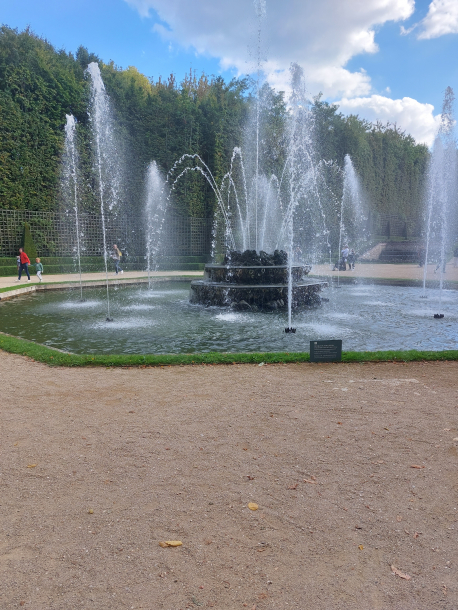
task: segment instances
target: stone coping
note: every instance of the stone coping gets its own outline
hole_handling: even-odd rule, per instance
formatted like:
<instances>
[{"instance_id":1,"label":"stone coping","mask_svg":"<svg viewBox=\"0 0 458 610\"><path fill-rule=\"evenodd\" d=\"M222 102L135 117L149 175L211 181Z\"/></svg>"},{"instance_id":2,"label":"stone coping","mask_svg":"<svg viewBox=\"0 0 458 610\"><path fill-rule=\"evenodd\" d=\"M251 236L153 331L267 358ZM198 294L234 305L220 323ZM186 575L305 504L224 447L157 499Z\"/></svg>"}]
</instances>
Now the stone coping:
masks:
<instances>
[{"instance_id":1,"label":"stone coping","mask_svg":"<svg viewBox=\"0 0 458 610\"><path fill-rule=\"evenodd\" d=\"M21 295L48 290L76 290L82 288L106 287L106 280L98 280L84 281L81 283L77 280L69 282L54 282L33 284L26 282L26 285L3 292L0 292L0 301L10 299ZM146 277L141 277L137 278L115 278L109 279L109 286L115 286L117 287L127 285L147 284L150 280ZM165 276L152 276L151 279L154 283L171 281L169 282L189 281L191 277L195 277L196 273L183 275Z\"/></svg>"}]
</instances>

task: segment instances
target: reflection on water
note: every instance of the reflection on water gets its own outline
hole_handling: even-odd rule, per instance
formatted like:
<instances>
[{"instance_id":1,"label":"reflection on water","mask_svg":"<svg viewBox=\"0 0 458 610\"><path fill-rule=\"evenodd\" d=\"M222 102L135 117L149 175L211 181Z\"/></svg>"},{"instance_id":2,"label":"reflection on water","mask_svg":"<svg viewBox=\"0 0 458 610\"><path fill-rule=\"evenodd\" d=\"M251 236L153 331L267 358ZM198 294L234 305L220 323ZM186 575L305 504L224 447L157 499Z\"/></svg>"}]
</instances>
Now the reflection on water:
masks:
<instances>
[{"instance_id":1,"label":"reflection on water","mask_svg":"<svg viewBox=\"0 0 458 610\"><path fill-rule=\"evenodd\" d=\"M188 303L189 283L161 284L160 290L126 286L112 291L112 322L106 322L104 289L93 288L84 290L85 302L78 302L78 291L44 291L0 302L0 330L75 353L191 353L195 352L308 351L310 340L342 338L344 350L422 349L427 350L458 349L458 291L444 291L442 301L443 320L435 320L437 292L430 291L427 299L421 299L421 289L404 287L349 285L324 290L322 294L328 300L319 307L301 311L294 315L293 324L298 331L294 334L285 334L286 318L284 313L275 312L267 313L235 312L230 309L206 308Z\"/></svg>"},{"instance_id":2,"label":"reflection on water","mask_svg":"<svg viewBox=\"0 0 458 610\"><path fill-rule=\"evenodd\" d=\"M219 313L215 316L214 320L220 320L224 322L237 322L241 323L245 321L247 319L246 315L243 314L230 311L224 311L223 313Z\"/></svg>"}]
</instances>

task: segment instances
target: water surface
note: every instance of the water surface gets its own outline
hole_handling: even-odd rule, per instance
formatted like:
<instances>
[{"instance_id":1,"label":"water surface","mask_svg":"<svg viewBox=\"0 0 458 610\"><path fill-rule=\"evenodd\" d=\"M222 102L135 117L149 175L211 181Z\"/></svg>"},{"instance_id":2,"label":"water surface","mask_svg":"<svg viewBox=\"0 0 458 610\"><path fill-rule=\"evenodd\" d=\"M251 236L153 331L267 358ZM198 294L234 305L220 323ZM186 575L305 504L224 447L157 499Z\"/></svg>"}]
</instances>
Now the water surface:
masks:
<instances>
[{"instance_id":1,"label":"water surface","mask_svg":"<svg viewBox=\"0 0 458 610\"><path fill-rule=\"evenodd\" d=\"M110 288L112 322L106 322L105 288L84 289L85 302L79 302L80 291L43 291L0 302L0 331L75 353L188 353L199 352L308 351L310 340L329 339L343 339L343 350L371 351L393 349L444 350L458 348L458 291L443 291L441 311L446 316L441 320L434 319L433 314L438 312L438 292L430 289L427 299L421 299L422 289L406 287L347 285L323 290L322 296L329 300L320 306L293 314L293 325L297 330L296 334L285 334L286 314L278 312L264 313L236 312L230 309L208 308L188 303L189 283L172 282L150 290L145 286Z\"/></svg>"}]
</instances>

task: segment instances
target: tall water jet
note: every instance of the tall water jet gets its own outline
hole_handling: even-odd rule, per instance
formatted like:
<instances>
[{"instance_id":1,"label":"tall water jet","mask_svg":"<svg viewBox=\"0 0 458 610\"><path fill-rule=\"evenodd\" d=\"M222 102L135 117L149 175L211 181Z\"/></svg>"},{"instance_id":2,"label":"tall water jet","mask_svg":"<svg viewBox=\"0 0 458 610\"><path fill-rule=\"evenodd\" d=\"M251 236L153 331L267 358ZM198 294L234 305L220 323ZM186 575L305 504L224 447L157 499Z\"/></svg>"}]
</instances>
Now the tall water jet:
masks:
<instances>
[{"instance_id":1,"label":"tall water jet","mask_svg":"<svg viewBox=\"0 0 458 610\"><path fill-rule=\"evenodd\" d=\"M457 151L454 130L454 123L453 110L455 97L451 87L446 88L441 116L441 122L438 133L435 139L428 169L427 201L426 255L424 268L423 289L424 295L426 290L426 277L428 257L433 249L437 264L436 271L439 271L439 312L434 316L442 318L442 294L447 252L452 244L453 232L456 228L458 207L457 190Z\"/></svg>"},{"instance_id":2,"label":"tall water jet","mask_svg":"<svg viewBox=\"0 0 458 610\"><path fill-rule=\"evenodd\" d=\"M146 199L145 204L146 252L148 279L149 288L151 285L151 271L157 267L157 257L161 244L162 232L168 199L165 182L155 160L148 164L146 180Z\"/></svg>"},{"instance_id":3,"label":"tall water jet","mask_svg":"<svg viewBox=\"0 0 458 610\"><path fill-rule=\"evenodd\" d=\"M78 169L78 152L76 144L76 118L72 115L66 115L65 138L63 161L64 196L70 206L73 210L75 217L76 243L76 254L80 285L81 300L83 300L81 264L81 235L79 215Z\"/></svg>"},{"instance_id":4,"label":"tall water jet","mask_svg":"<svg viewBox=\"0 0 458 610\"><path fill-rule=\"evenodd\" d=\"M339 226L339 234L338 255L339 259L338 268L338 286L340 281L340 274L341 266L340 261L342 254L342 246L351 239L361 242L367 238L365 226L367 219L364 215L360 183L352 162L350 155L346 154L344 158L342 199L340 203Z\"/></svg>"},{"instance_id":5,"label":"tall water jet","mask_svg":"<svg viewBox=\"0 0 458 610\"><path fill-rule=\"evenodd\" d=\"M260 86L262 70L262 24L266 14L266 0L254 0L254 4L257 16L258 25L257 30L257 46L256 87L256 161L255 184L255 224L256 228L255 233L255 250L258 251L258 217L257 219L258 209L259 155L259 129L260 107Z\"/></svg>"},{"instance_id":6,"label":"tall water jet","mask_svg":"<svg viewBox=\"0 0 458 610\"><path fill-rule=\"evenodd\" d=\"M111 321L110 314L110 302L108 276L108 253L107 246L106 213L116 208L119 203L119 195L121 175L118 156L119 151L115 141L114 128L109 98L106 92L98 64L93 62L88 65L87 70L91 80L89 114L95 148L94 153L94 170L96 175L101 215L103 243L103 253L106 277L107 313L107 321Z\"/></svg>"},{"instance_id":7,"label":"tall water jet","mask_svg":"<svg viewBox=\"0 0 458 610\"><path fill-rule=\"evenodd\" d=\"M291 107L289 120L287 124L286 160L280 180L279 190L281 198L279 202L280 209L284 208L284 215L278 238L277 247L281 244L288 253L289 272L288 277L288 327L291 331L292 305L292 268L294 244L294 228L296 214L301 207L305 207L309 199L315 199L321 206L319 187L319 164L316 158L314 144L314 122L306 89L302 67L293 63L290 69L292 93L289 102Z\"/></svg>"}]
</instances>

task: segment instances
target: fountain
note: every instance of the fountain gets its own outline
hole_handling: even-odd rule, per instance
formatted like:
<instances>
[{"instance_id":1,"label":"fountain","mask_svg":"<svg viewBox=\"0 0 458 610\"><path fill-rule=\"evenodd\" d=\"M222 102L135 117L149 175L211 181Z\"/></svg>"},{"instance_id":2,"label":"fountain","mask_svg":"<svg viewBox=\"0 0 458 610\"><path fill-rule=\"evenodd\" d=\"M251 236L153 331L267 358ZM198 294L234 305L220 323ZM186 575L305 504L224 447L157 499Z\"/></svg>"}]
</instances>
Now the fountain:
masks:
<instances>
[{"instance_id":1,"label":"fountain","mask_svg":"<svg viewBox=\"0 0 458 610\"><path fill-rule=\"evenodd\" d=\"M260 142L266 142L262 130L270 110L261 92L253 110L253 116L246 127L244 149L248 151L247 156L239 146L234 149L229 170L218 184L205 162L197 155L183 155L170 170L168 177L172 189L186 172L193 171L201 173L213 189L218 204L215 222L213 255L223 252L224 260L219 264L206 264L204 280L196 280L191 283L191 302L207 305L230 306L236 309L267 310L280 309L288 312L288 330L291 330L292 310L300 307L320 303L319 293L325 282L306 278L312 266L295 260L295 250L300 250L295 239L295 223L313 199L320 206L320 162L316 157L313 145L313 119L305 92L302 69L294 64L291 69L292 93L289 102L291 107L284 133L285 162L277 162L278 173L268 172L269 143L264 144L265 151L260 150Z\"/></svg>"},{"instance_id":2,"label":"fountain","mask_svg":"<svg viewBox=\"0 0 458 610\"><path fill-rule=\"evenodd\" d=\"M116 300L110 304L108 287L84 289L91 296L82 308L64 293L40 292L29 304L26 299L0 307L0 328L6 332L79 353L159 353L289 351L296 340L304 346L304 337L345 338L346 349L364 350L397 349L456 349L456 324L436 324L431 311L415 306L419 288L376 285L364 282L344 285L340 291L330 291L323 300L320 291L327 283L309 277L312 263L322 262L347 240L366 239L358 179L349 156L341 169L336 162L319 159L314 148L314 122L299 65L291 66L291 88L285 120L280 127L269 124L274 108L269 101L279 96L260 83L261 66L258 52L257 93L241 146L234 149L223 177L217 180L201 157L187 153L177 160L164 181L156 162L149 164L146 174L145 216L146 256L149 284L163 238L164 219L168 202L178 181L189 171L198 172L211 187L216 199L212 247L213 262L206 265L204 279L191 282L190 298L188 282L161 283L161 290L146 290L140 286L119 286ZM106 219L119 203L119 151L115 142L109 103L97 64L87 67L91 82L90 118L92 130L93 167L103 229L103 249L106 277L108 281ZM454 94L449 92L444 108L442 125L431 159L428 219L428 251L440 253L440 275L451 242L456 190L452 178L455 165L451 107ZM67 118L66 172L74 216L79 219L75 121ZM456 321L458 292L447 291L440 278L439 315ZM100 319L105 307L108 321L112 310L117 321L107 324ZM57 312L49 335L49 312ZM262 17L264 2L258 0L258 19ZM79 255L82 235L78 232ZM33 314L34 325L27 323Z\"/></svg>"},{"instance_id":3,"label":"fountain","mask_svg":"<svg viewBox=\"0 0 458 610\"><path fill-rule=\"evenodd\" d=\"M99 67L95 61L88 65L87 70L91 80L91 92L89 108L89 114L94 143L94 171L96 176L102 226L103 244L103 253L105 269L106 285L107 321L112 321L110 314L110 301L108 275L108 260L106 218L107 211L115 210L119 202L119 196L121 175L119 159L119 151L115 140L113 123L109 99L102 79Z\"/></svg>"},{"instance_id":4,"label":"fountain","mask_svg":"<svg viewBox=\"0 0 458 610\"><path fill-rule=\"evenodd\" d=\"M355 170L350 156L347 154L344 159L343 180L343 190L340 205L339 224L338 261L338 276L337 287L341 287L340 286L341 256L343 245L351 237L358 235L361 242L365 232L363 225L367 218L363 215L361 190L358 177Z\"/></svg>"},{"instance_id":5,"label":"fountain","mask_svg":"<svg viewBox=\"0 0 458 610\"><path fill-rule=\"evenodd\" d=\"M226 257L223 264L206 264L204 280L192 280L190 301L208 306L229 306L235 310L258 311L288 310L288 303L293 308L309 305L314 305L320 303L319 292L324 283L316 281L306 281L306 277L312 266L303 264L293 265L288 264L288 255L285 251L276 249L272 255L261 250L259 256L255 250L231 251Z\"/></svg>"},{"instance_id":6,"label":"fountain","mask_svg":"<svg viewBox=\"0 0 458 610\"><path fill-rule=\"evenodd\" d=\"M76 118L72 115L66 115L65 138L65 142L63 160L63 192L64 198L68 206L72 208L75 216L76 244L76 255L80 286L80 298L83 303L83 296L81 262L81 235L79 219L79 204L78 181L78 153L76 143Z\"/></svg>"},{"instance_id":7,"label":"fountain","mask_svg":"<svg viewBox=\"0 0 458 610\"><path fill-rule=\"evenodd\" d=\"M447 86L444 99L441 116L441 122L438 133L435 139L429 165L428 176L426 249L423 284L423 296L426 296L426 278L428 257L431 253L431 249L435 250L437 266L435 271L439 270L439 312L434 314L434 318L441 319L445 316L441 311L443 286L447 252L452 245L452 241L457 236L452 234L457 218L457 162L456 143L454 135L454 119L453 115L454 95L452 88Z\"/></svg>"},{"instance_id":8,"label":"fountain","mask_svg":"<svg viewBox=\"0 0 458 610\"><path fill-rule=\"evenodd\" d=\"M161 243L162 234L165 215L168 199L165 182L155 160L148 165L147 171L146 184L146 197L145 210L146 222L145 226L146 230L146 255L148 278L148 284L151 288L151 272L153 268L157 268L157 256Z\"/></svg>"}]
</instances>

